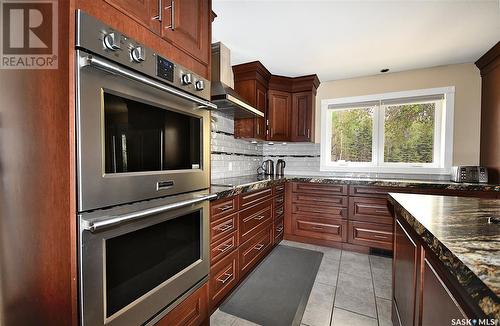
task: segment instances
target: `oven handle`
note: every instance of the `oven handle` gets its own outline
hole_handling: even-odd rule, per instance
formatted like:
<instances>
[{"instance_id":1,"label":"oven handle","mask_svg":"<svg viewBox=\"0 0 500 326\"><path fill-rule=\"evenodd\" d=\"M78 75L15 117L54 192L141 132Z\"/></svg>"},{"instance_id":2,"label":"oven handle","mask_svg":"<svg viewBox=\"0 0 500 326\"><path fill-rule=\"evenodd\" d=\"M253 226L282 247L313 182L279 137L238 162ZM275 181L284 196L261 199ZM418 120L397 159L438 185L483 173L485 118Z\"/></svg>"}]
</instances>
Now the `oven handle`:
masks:
<instances>
[{"instance_id":1,"label":"oven handle","mask_svg":"<svg viewBox=\"0 0 500 326\"><path fill-rule=\"evenodd\" d=\"M123 223L146 217L152 215L157 214L176 209L194 204L215 198L218 194L212 194L200 197L170 204L140 211L116 216L108 216L98 220L90 221L82 221L82 226L83 230L87 230L91 232L97 232L105 228L111 227Z\"/></svg>"},{"instance_id":2,"label":"oven handle","mask_svg":"<svg viewBox=\"0 0 500 326\"><path fill-rule=\"evenodd\" d=\"M200 108L211 109L217 109L217 107L214 103L201 99L172 87L165 85L145 76L123 68L109 61L90 55L88 55L82 58L81 65L82 67L87 66L91 66L102 70L111 73L125 77L138 82L146 84L152 87L156 88L200 105Z\"/></svg>"}]
</instances>

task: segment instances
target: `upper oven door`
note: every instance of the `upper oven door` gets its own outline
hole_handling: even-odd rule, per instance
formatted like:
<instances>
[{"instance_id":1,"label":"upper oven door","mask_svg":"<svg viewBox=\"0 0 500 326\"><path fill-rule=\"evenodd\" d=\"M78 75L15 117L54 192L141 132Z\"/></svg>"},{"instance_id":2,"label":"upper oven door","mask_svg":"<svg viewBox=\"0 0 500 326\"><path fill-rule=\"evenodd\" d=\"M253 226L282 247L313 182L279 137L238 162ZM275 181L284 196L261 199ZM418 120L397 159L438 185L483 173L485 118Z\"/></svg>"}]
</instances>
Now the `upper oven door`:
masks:
<instances>
[{"instance_id":1,"label":"upper oven door","mask_svg":"<svg viewBox=\"0 0 500 326\"><path fill-rule=\"evenodd\" d=\"M77 147L79 211L84 211L147 199L209 188L210 112L180 92L170 93L146 83L148 78L116 65L118 72L106 69L114 65L105 59L98 59L104 66L88 64L86 60L92 56L82 51L77 51L79 61L77 95Z\"/></svg>"}]
</instances>

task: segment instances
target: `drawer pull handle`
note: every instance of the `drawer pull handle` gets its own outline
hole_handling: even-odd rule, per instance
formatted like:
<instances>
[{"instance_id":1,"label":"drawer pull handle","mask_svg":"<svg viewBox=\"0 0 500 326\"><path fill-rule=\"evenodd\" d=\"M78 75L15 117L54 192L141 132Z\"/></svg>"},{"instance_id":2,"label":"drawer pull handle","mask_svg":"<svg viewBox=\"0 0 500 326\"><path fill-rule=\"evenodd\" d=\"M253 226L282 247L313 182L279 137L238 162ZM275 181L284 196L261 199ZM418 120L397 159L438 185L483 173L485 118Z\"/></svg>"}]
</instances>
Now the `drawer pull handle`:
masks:
<instances>
[{"instance_id":1,"label":"drawer pull handle","mask_svg":"<svg viewBox=\"0 0 500 326\"><path fill-rule=\"evenodd\" d=\"M276 228L277 232L282 232L283 231L283 227L278 227Z\"/></svg>"},{"instance_id":2,"label":"drawer pull handle","mask_svg":"<svg viewBox=\"0 0 500 326\"><path fill-rule=\"evenodd\" d=\"M387 239L387 237L386 236L378 235L374 234L373 237L383 239Z\"/></svg>"},{"instance_id":3,"label":"drawer pull handle","mask_svg":"<svg viewBox=\"0 0 500 326\"><path fill-rule=\"evenodd\" d=\"M224 278L220 278L220 277L216 279L217 281L222 283L223 284L224 284L228 281L233 277L233 274L231 273L225 273L222 275L226 277Z\"/></svg>"},{"instance_id":4,"label":"drawer pull handle","mask_svg":"<svg viewBox=\"0 0 500 326\"><path fill-rule=\"evenodd\" d=\"M220 226L215 229L222 232L230 229L233 228L233 224L231 223L229 224L228 224L221 226Z\"/></svg>"},{"instance_id":5,"label":"drawer pull handle","mask_svg":"<svg viewBox=\"0 0 500 326\"><path fill-rule=\"evenodd\" d=\"M388 211L386 210L381 210L377 209L376 208L375 213L380 214L382 214L387 215L388 213Z\"/></svg>"},{"instance_id":6,"label":"drawer pull handle","mask_svg":"<svg viewBox=\"0 0 500 326\"><path fill-rule=\"evenodd\" d=\"M220 210L222 212L230 209L234 207L231 205L226 205L222 207L219 207L218 210Z\"/></svg>"},{"instance_id":7,"label":"drawer pull handle","mask_svg":"<svg viewBox=\"0 0 500 326\"><path fill-rule=\"evenodd\" d=\"M265 216L263 215L259 215L253 218L256 220L261 220L265 218Z\"/></svg>"},{"instance_id":8,"label":"drawer pull handle","mask_svg":"<svg viewBox=\"0 0 500 326\"><path fill-rule=\"evenodd\" d=\"M278 191L282 191L284 188L284 186L277 186L276 189Z\"/></svg>"},{"instance_id":9,"label":"drawer pull handle","mask_svg":"<svg viewBox=\"0 0 500 326\"><path fill-rule=\"evenodd\" d=\"M259 244L255 246L254 245L254 249L259 251L265 246L263 244Z\"/></svg>"},{"instance_id":10,"label":"drawer pull handle","mask_svg":"<svg viewBox=\"0 0 500 326\"><path fill-rule=\"evenodd\" d=\"M283 214L284 210L285 209L281 208L276 211L277 215L279 215Z\"/></svg>"},{"instance_id":11,"label":"drawer pull handle","mask_svg":"<svg viewBox=\"0 0 500 326\"><path fill-rule=\"evenodd\" d=\"M319 226L311 226L312 229L321 230L323 230L323 227Z\"/></svg>"},{"instance_id":12,"label":"drawer pull handle","mask_svg":"<svg viewBox=\"0 0 500 326\"><path fill-rule=\"evenodd\" d=\"M282 197L280 197L276 199L277 204L278 203L282 203L284 200L284 198Z\"/></svg>"},{"instance_id":13,"label":"drawer pull handle","mask_svg":"<svg viewBox=\"0 0 500 326\"><path fill-rule=\"evenodd\" d=\"M222 253L226 252L227 251L234 246L232 245L234 244L225 244L224 246L216 249L217 250L221 252Z\"/></svg>"}]
</instances>

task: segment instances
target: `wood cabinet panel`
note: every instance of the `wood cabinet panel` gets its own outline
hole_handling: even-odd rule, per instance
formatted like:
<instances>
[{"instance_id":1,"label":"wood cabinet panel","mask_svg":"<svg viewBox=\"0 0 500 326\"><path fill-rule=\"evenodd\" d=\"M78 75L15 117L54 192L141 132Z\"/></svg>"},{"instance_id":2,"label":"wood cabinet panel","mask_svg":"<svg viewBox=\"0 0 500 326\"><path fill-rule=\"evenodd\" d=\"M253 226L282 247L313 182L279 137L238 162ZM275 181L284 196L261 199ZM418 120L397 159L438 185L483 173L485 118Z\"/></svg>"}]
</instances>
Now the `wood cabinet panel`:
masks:
<instances>
[{"instance_id":1,"label":"wood cabinet panel","mask_svg":"<svg viewBox=\"0 0 500 326\"><path fill-rule=\"evenodd\" d=\"M303 142L307 142L312 141L313 135L313 130L314 118L313 120L314 110L313 96L312 92L301 92L299 93L293 93L292 97L291 118L291 128L290 137L291 141Z\"/></svg>"},{"instance_id":2,"label":"wood cabinet panel","mask_svg":"<svg viewBox=\"0 0 500 326\"><path fill-rule=\"evenodd\" d=\"M233 232L238 230L238 213L236 213L222 218L210 223L210 233L211 241L216 241L228 235Z\"/></svg>"},{"instance_id":3,"label":"wood cabinet panel","mask_svg":"<svg viewBox=\"0 0 500 326\"><path fill-rule=\"evenodd\" d=\"M275 206L279 206L284 204L285 200L285 195L283 194L279 194L274 197L274 201L273 202Z\"/></svg>"},{"instance_id":4,"label":"wood cabinet panel","mask_svg":"<svg viewBox=\"0 0 500 326\"><path fill-rule=\"evenodd\" d=\"M348 189L347 185L337 184L330 184L308 183L298 183L294 182L292 185L292 192L299 192L312 194L329 195L346 195Z\"/></svg>"},{"instance_id":5,"label":"wood cabinet panel","mask_svg":"<svg viewBox=\"0 0 500 326\"><path fill-rule=\"evenodd\" d=\"M387 224L392 225L393 221L393 218L388 208L388 203L386 198L382 198L349 197L349 219L354 220Z\"/></svg>"},{"instance_id":6,"label":"wood cabinet panel","mask_svg":"<svg viewBox=\"0 0 500 326\"><path fill-rule=\"evenodd\" d=\"M235 249L237 248L238 244L238 232L234 230L230 235L215 242L212 242L211 246L210 254L211 260L211 264L213 264L225 257Z\"/></svg>"},{"instance_id":7,"label":"wood cabinet panel","mask_svg":"<svg viewBox=\"0 0 500 326\"><path fill-rule=\"evenodd\" d=\"M271 202L272 201L268 200L259 205L240 213L239 242L242 243L246 241L252 237L261 230L272 223L272 209Z\"/></svg>"},{"instance_id":8,"label":"wood cabinet panel","mask_svg":"<svg viewBox=\"0 0 500 326\"><path fill-rule=\"evenodd\" d=\"M248 193L242 194L240 196L240 201L239 201L241 209L245 209L252 206L253 205L260 203L264 200L269 199L272 195L272 188L270 187L268 188L267 188Z\"/></svg>"},{"instance_id":9,"label":"wood cabinet panel","mask_svg":"<svg viewBox=\"0 0 500 326\"><path fill-rule=\"evenodd\" d=\"M427 326L428 325L446 325L450 324L452 319L462 319L467 317L448 288L437 273L431 262L424 257L423 265L422 296L422 306L419 325ZM439 306L439 310L435 308Z\"/></svg>"},{"instance_id":10,"label":"wood cabinet panel","mask_svg":"<svg viewBox=\"0 0 500 326\"><path fill-rule=\"evenodd\" d=\"M202 62L208 64L211 49L211 45L209 37L210 33L210 11L209 0L163 0L162 27L161 36L165 39Z\"/></svg>"},{"instance_id":11,"label":"wood cabinet panel","mask_svg":"<svg viewBox=\"0 0 500 326\"><path fill-rule=\"evenodd\" d=\"M275 186L274 187L274 194L277 195L281 194L285 192L285 183L281 183L283 184L279 184Z\"/></svg>"},{"instance_id":12,"label":"wood cabinet panel","mask_svg":"<svg viewBox=\"0 0 500 326\"><path fill-rule=\"evenodd\" d=\"M323 219L312 216L293 214L292 217L292 232L294 235L319 239L346 242L347 240L347 221L343 219Z\"/></svg>"},{"instance_id":13,"label":"wood cabinet panel","mask_svg":"<svg viewBox=\"0 0 500 326\"><path fill-rule=\"evenodd\" d=\"M321 195L306 193L293 193L292 198L292 203L298 203L310 205L332 206L335 207L348 207L348 196L329 196Z\"/></svg>"},{"instance_id":14,"label":"wood cabinet panel","mask_svg":"<svg viewBox=\"0 0 500 326\"><path fill-rule=\"evenodd\" d=\"M291 207L291 214L303 214L315 216L325 218L347 218L348 214L347 208L331 206L312 205L304 204L298 204L294 203Z\"/></svg>"},{"instance_id":15,"label":"wood cabinet panel","mask_svg":"<svg viewBox=\"0 0 500 326\"><path fill-rule=\"evenodd\" d=\"M158 17L160 8L158 0L103 0L111 5L146 27L156 33L160 32L160 28L161 23L159 19L154 17Z\"/></svg>"},{"instance_id":16,"label":"wood cabinet panel","mask_svg":"<svg viewBox=\"0 0 500 326\"><path fill-rule=\"evenodd\" d=\"M211 219L212 222L220 218L237 212L238 208L238 195L233 197L227 198L217 200L210 203Z\"/></svg>"},{"instance_id":17,"label":"wood cabinet panel","mask_svg":"<svg viewBox=\"0 0 500 326\"><path fill-rule=\"evenodd\" d=\"M348 221L348 242L354 244L361 245L388 250L392 250L393 242L393 234L391 225L383 224L365 223L367 222Z\"/></svg>"},{"instance_id":18,"label":"wood cabinet panel","mask_svg":"<svg viewBox=\"0 0 500 326\"><path fill-rule=\"evenodd\" d=\"M259 262L270 248L273 243L273 230L271 226L270 226L265 229L261 231L252 238L245 243L239 246L239 252L240 276L242 276L252 269L252 267Z\"/></svg>"},{"instance_id":19,"label":"wood cabinet panel","mask_svg":"<svg viewBox=\"0 0 500 326\"><path fill-rule=\"evenodd\" d=\"M279 91L271 90L268 92L269 102L268 111L269 131L268 140L281 141L285 141L289 140L290 122L289 118L291 113L290 112L292 103L291 102L292 98L290 93Z\"/></svg>"},{"instance_id":20,"label":"wood cabinet panel","mask_svg":"<svg viewBox=\"0 0 500 326\"><path fill-rule=\"evenodd\" d=\"M208 284L204 284L178 305L156 324L158 326L196 326L208 324Z\"/></svg>"},{"instance_id":21,"label":"wood cabinet panel","mask_svg":"<svg viewBox=\"0 0 500 326\"><path fill-rule=\"evenodd\" d=\"M396 219L395 227L395 231L393 267L393 298L396 310L402 325L406 326L410 326L414 324L414 316L416 304L416 287L419 250L415 241L406 231L400 222Z\"/></svg>"},{"instance_id":22,"label":"wood cabinet panel","mask_svg":"<svg viewBox=\"0 0 500 326\"><path fill-rule=\"evenodd\" d=\"M232 289L239 281L239 266L238 251L236 250L230 254L219 262L211 267L209 285L209 298L211 310L213 310L218 304Z\"/></svg>"},{"instance_id":23,"label":"wood cabinet panel","mask_svg":"<svg viewBox=\"0 0 500 326\"><path fill-rule=\"evenodd\" d=\"M274 218L275 220L283 217L284 215L285 210L285 206L283 205L279 206L274 208Z\"/></svg>"}]
</instances>

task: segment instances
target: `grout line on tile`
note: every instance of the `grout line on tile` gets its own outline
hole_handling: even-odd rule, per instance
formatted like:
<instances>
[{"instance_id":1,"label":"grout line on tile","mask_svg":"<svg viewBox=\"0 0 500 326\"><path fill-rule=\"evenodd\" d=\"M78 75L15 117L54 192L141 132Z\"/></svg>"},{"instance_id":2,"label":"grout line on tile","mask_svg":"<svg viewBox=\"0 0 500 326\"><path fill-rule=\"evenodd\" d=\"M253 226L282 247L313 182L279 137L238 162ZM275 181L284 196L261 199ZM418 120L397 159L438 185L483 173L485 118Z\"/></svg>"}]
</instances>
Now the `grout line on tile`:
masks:
<instances>
[{"instance_id":1,"label":"grout line on tile","mask_svg":"<svg viewBox=\"0 0 500 326\"><path fill-rule=\"evenodd\" d=\"M332 310L330 316L330 323L329 325L331 326L333 321L333 315L335 307L335 301L338 291L338 284L340 276L340 270L341 266L340 266L342 259L343 250L341 250L339 260L339 265L337 271L337 276L335 286L335 292L332 306Z\"/></svg>"},{"instance_id":2,"label":"grout line on tile","mask_svg":"<svg viewBox=\"0 0 500 326\"><path fill-rule=\"evenodd\" d=\"M372 259L371 261L370 256L369 254L368 261L369 259L369 264L371 279L372 283L373 293L374 298L376 315L377 325L380 326L380 322L379 320L377 302L375 293L374 278L372 267Z\"/></svg>"}]
</instances>

